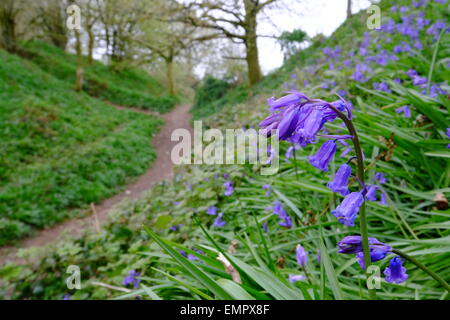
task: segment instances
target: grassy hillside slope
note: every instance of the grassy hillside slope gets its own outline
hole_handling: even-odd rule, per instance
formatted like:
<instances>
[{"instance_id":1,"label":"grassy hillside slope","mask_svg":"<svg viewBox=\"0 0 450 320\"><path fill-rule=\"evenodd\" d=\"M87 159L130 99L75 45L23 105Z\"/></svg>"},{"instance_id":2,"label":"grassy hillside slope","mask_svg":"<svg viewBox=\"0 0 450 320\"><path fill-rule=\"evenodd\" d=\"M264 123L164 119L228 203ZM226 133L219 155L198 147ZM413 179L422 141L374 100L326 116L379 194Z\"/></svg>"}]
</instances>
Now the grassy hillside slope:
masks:
<instances>
[{"instance_id":1,"label":"grassy hillside slope","mask_svg":"<svg viewBox=\"0 0 450 320\"><path fill-rule=\"evenodd\" d=\"M12 298L60 299L67 294L73 299L133 298L137 296L152 299L368 299L364 274L354 255L338 254L336 245L345 236L359 234L359 228L342 226L330 212L343 198L326 187L338 167L355 154L340 157L346 147L340 145L327 173L317 170L306 160L323 143L319 142L297 150L295 158L287 154L290 144L281 142L279 174L272 176L260 176L258 165L234 166L188 166L170 181L154 188L137 202L122 204L102 233L90 234L30 254L45 258L26 266L8 265L1 269L5 291L12 289ZM338 92L353 104L354 123L360 135L367 173L367 184L376 184L375 173L383 173L387 181L379 186L377 201L366 202L370 236L408 253L449 282L450 236L448 224L450 212L442 197L449 199L450 170L447 131L449 122L448 79L449 33L442 33L439 43L430 27L439 21L448 21L447 6L431 0L426 7L415 8L410 0L396 1L383 0L381 4L384 26L382 31L367 31L366 26L367 13L355 15L328 38L295 55L279 70L266 77L237 104L234 99L241 87L215 101L213 111L221 111L205 119L207 126L215 128L258 127L259 122L269 115L266 99L272 96L281 97L284 91L295 88L311 97L334 101ZM434 279L406 260L408 280L400 285L386 282L383 272L393 255L388 257L376 262L382 278L377 294L379 299L448 299L449 295ZM403 51L403 42L414 45L402 26L406 19L415 27L424 21L415 18L430 19L418 34L423 48ZM79 265L84 276L82 290L67 290L64 283L65 269L72 264ZM236 283L218 259L219 252L228 257L240 275L241 283ZM413 68L430 82L430 92L414 83L406 72ZM292 221L292 227L282 227L274 208L279 203ZM300 243L310 255L304 267L298 265L295 250ZM141 283L135 288L122 282L131 271L138 271ZM93 281L131 289L127 294L96 285ZM289 282L290 274L308 276L303 281ZM331 123L327 128L333 133L343 129L340 124ZM366 63L363 81L354 74ZM197 116L212 115L204 104ZM349 188L356 191L359 183L353 178ZM397 109L409 105L411 116ZM211 205L217 207L216 216L209 209ZM225 224L217 223L219 211Z\"/></svg>"},{"instance_id":2,"label":"grassy hillside slope","mask_svg":"<svg viewBox=\"0 0 450 320\"><path fill-rule=\"evenodd\" d=\"M120 111L109 105L84 93L75 93L70 83L58 79L43 70L34 63L0 51L0 241L0 245L28 234L34 229L49 226L73 214L72 209L84 208L91 202L96 202L117 192L125 182L127 177L140 175L156 156L149 145L150 137L156 132L162 121L156 118L129 111Z\"/></svg>"},{"instance_id":3,"label":"grassy hillside slope","mask_svg":"<svg viewBox=\"0 0 450 320\"><path fill-rule=\"evenodd\" d=\"M87 62L87 58L85 58L84 65L84 83L83 90L92 96L120 105L152 110L162 112L168 112L178 101L178 97L168 95L167 91L159 82L144 71L136 69L114 70L95 60L91 66ZM77 59L75 55L66 52L45 42L35 41L24 43L23 49L27 52L30 59L41 68L48 73L74 87L76 73Z\"/></svg>"}]
</instances>

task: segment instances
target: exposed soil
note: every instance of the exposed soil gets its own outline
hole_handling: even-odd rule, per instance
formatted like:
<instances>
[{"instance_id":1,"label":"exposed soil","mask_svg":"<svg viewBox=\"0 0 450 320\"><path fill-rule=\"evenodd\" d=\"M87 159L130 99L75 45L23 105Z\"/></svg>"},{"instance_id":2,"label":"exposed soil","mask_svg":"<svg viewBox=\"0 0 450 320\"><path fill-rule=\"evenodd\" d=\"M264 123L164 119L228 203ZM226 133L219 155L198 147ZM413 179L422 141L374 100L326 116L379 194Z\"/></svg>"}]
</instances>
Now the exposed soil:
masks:
<instances>
[{"instance_id":1,"label":"exposed soil","mask_svg":"<svg viewBox=\"0 0 450 320\"><path fill-rule=\"evenodd\" d=\"M190 125L190 105L183 105L178 107L171 112L160 116L165 122L161 129L152 139L152 143L157 153L157 157L151 166L136 182L126 186L125 191L105 200L98 204L91 205L91 215L83 218L73 219L64 221L50 228L39 231L36 235L24 239L20 241L14 246L0 248L0 265L10 261L18 263L25 262L21 259L16 256L18 249L23 248L40 247L55 242L64 235L68 234L74 236L79 236L88 228L99 229L107 220L108 214L113 206L125 199L134 199L149 189L156 183L162 180L170 178L173 173L173 164L170 158L170 154L173 146L178 142L171 142L171 135L174 130L178 128L186 128L192 132ZM153 116L158 114L153 112L127 108L119 106L114 107L121 109L131 110Z\"/></svg>"}]
</instances>

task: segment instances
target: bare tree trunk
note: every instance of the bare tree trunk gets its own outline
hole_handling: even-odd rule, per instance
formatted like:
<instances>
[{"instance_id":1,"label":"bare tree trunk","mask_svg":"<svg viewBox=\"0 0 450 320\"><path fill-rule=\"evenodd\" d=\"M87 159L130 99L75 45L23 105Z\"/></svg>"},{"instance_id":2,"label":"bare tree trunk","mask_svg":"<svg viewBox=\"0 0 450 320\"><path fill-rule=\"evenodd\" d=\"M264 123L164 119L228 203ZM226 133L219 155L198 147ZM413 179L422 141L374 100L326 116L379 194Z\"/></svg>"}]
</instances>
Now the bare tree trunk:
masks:
<instances>
[{"instance_id":1,"label":"bare tree trunk","mask_svg":"<svg viewBox=\"0 0 450 320\"><path fill-rule=\"evenodd\" d=\"M165 59L166 65L166 72L167 82L169 93L169 94L174 95L176 94L175 83L174 84L173 71L173 57L169 57L171 58Z\"/></svg>"},{"instance_id":2,"label":"bare tree trunk","mask_svg":"<svg viewBox=\"0 0 450 320\"><path fill-rule=\"evenodd\" d=\"M14 6L14 0L1 0L6 1L0 4L0 23L2 31L0 45L5 48L8 52L15 53L17 48L16 43L15 25L16 21L15 20L17 12Z\"/></svg>"},{"instance_id":3,"label":"bare tree trunk","mask_svg":"<svg viewBox=\"0 0 450 320\"><path fill-rule=\"evenodd\" d=\"M76 74L75 91L82 91L83 87L83 76L84 72L83 67L83 60L82 51L81 36L79 31L75 29L76 44L77 64Z\"/></svg>"},{"instance_id":4,"label":"bare tree trunk","mask_svg":"<svg viewBox=\"0 0 450 320\"><path fill-rule=\"evenodd\" d=\"M244 0L246 14L245 18L246 22L245 35L246 57L247 64L248 68L248 76L250 85L253 85L261 79L262 75L259 62L259 58L257 42L257 35L256 31L257 23L256 17L257 15L257 11L254 4L249 0Z\"/></svg>"},{"instance_id":5,"label":"bare tree trunk","mask_svg":"<svg viewBox=\"0 0 450 320\"><path fill-rule=\"evenodd\" d=\"M91 65L92 65L93 61L93 48L94 50L95 37L92 30L92 26L90 26L87 28L88 38L88 64Z\"/></svg>"},{"instance_id":6,"label":"bare tree trunk","mask_svg":"<svg viewBox=\"0 0 450 320\"><path fill-rule=\"evenodd\" d=\"M352 12L352 0L347 0L347 19L351 16Z\"/></svg>"},{"instance_id":7,"label":"bare tree trunk","mask_svg":"<svg viewBox=\"0 0 450 320\"><path fill-rule=\"evenodd\" d=\"M43 18L48 20L49 28L49 35L50 39L54 45L64 50L65 50L68 40L65 23L66 23L65 19L62 13L62 8L61 5L63 4L56 1L53 7L49 10L54 10L54 12L49 14L47 18Z\"/></svg>"}]
</instances>

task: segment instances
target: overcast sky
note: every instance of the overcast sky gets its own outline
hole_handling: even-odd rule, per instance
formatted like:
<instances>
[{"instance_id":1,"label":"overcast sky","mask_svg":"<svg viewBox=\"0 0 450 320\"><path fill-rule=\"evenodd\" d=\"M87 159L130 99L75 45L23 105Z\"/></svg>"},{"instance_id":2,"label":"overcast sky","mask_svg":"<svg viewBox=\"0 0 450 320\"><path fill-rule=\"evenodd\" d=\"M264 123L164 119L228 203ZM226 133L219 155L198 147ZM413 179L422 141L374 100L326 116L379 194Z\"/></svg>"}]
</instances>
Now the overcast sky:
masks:
<instances>
[{"instance_id":1,"label":"overcast sky","mask_svg":"<svg viewBox=\"0 0 450 320\"><path fill-rule=\"evenodd\" d=\"M259 34L264 35L278 35L285 31L291 31L299 28L306 32L311 38L320 32L327 36L331 35L335 29L344 22L346 17L347 0L284 0L280 2L286 7L279 10L267 10L267 14L270 14L270 23L263 18L258 27ZM259 38L258 41L260 63L264 74L281 66L283 62L283 56L280 47L275 39L263 38ZM353 14L370 6L369 0L353 0Z\"/></svg>"}]
</instances>

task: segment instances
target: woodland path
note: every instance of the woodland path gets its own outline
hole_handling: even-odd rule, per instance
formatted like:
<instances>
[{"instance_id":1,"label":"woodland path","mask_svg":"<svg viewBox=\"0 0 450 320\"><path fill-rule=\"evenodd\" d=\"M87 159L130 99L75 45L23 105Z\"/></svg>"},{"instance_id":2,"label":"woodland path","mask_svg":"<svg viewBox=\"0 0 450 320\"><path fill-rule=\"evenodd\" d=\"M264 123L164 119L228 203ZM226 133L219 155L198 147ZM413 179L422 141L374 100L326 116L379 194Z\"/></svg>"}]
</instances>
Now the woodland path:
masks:
<instances>
[{"instance_id":1,"label":"woodland path","mask_svg":"<svg viewBox=\"0 0 450 320\"><path fill-rule=\"evenodd\" d=\"M104 223L106 223L108 215L113 206L125 199L133 199L137 198L144 192L148 190L156 183L162 180L170 178L173 174L173 165L170 156L173 145L178 142L171 142L171 135L173 131L178 128L186 128L192 133L192 129L190 125L190 105L183 105L179 106L169 113L161 115L153 112L132 108L128 108L114 105L115 108L142 113L152 116L158 116L164 119L165 123L157 134L152 139L152 143L156 151L157 157L149 169L133 183L126 186L124 191L110 198L103 200L100 204L91 205L91 213L89 216L67 220L46 229L38 231L34 236L21 240L14 246L9 246L0 248L0 266L9 261L17 263L25 263L25 261L16 256L18 249L23 248L40 247L55 242L64 235L79 236L88 228L93 228L99 230Z\"/></svg>"}]
</instances>

